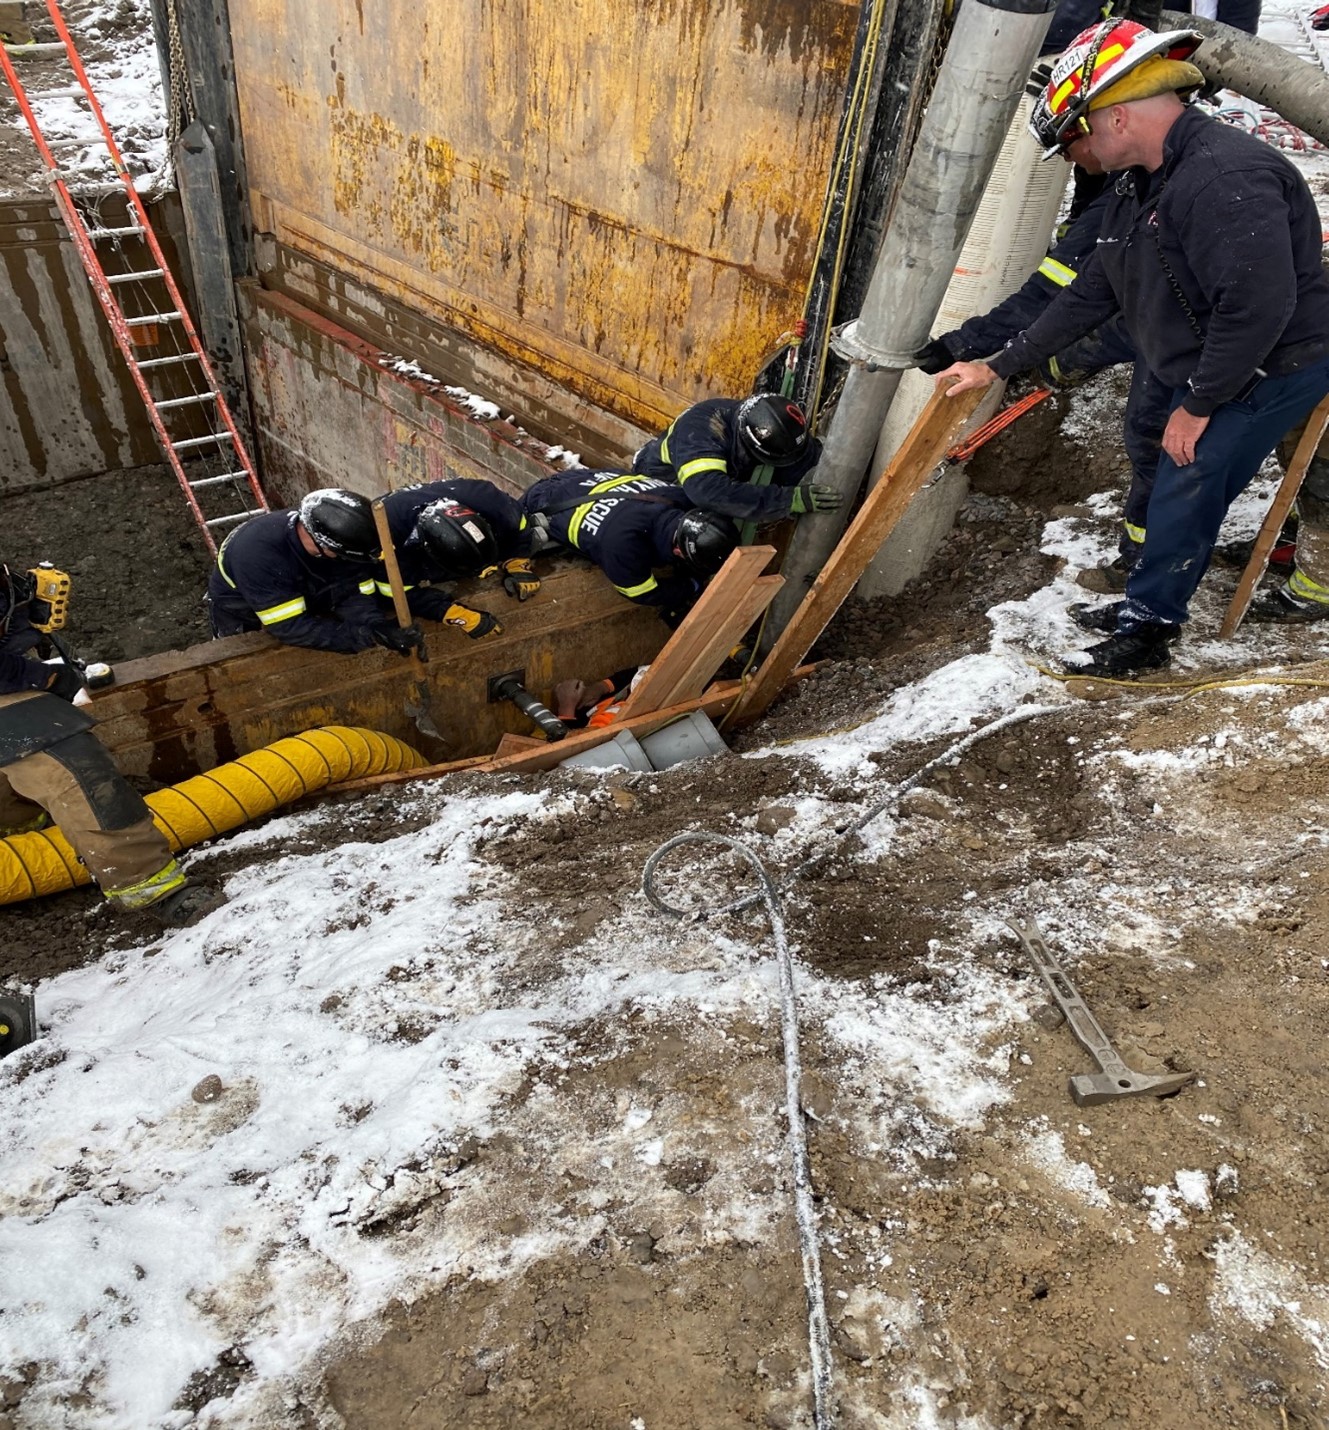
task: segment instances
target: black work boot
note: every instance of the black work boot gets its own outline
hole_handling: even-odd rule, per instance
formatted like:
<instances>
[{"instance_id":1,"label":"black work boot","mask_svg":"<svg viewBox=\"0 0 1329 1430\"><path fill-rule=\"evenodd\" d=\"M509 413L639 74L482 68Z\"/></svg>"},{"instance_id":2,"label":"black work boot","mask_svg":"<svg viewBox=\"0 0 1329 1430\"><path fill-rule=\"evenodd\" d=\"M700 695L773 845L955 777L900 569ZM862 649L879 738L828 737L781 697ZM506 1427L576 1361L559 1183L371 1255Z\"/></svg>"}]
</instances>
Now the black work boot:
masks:
<instances>
[{"instance_id":1,"label":"black work boot","mask_svg":"<svg viewBox=\"0 0 1329 1430\"><path fill-rule=\"evenodd\" d=\"M192 925L225 902L225 896L219 891L201 885L187 884L147 906L147 912L166 927L183 927Z\"/></svg>"},{"instance_id":2,"label":"black work boot","mask_svg":"<svg viewBox=\"0 0 1329 1430\"><path fill-rule=\"evenodd\" d=\"M1105 677L1122 677L1138 671L1167 667L1172 657L1169 648L1180 636L1180 626L1167 623L1146 623L1129 632L1114 634L1107 639L1081 652L1073 653L1062 660L1063 669L1069 674Z\"/></svg>"},{"instance_id":3,"label":"black work boot","mask_svg":"<svg viewBox=\"0 0 1329 1430\"><path fill-rule=\"evenodd\" d=\"M1087 603L1076 603L1068 606L1068 614L1075 624L1084 630L1112 634L1116 633L1118 616L1125 603L1121 600L1101 605L1094 605Z\"/></svg>"},{"instance_id":4,"label":"black work boot","mask_svg":"<svg viewBox=\"0 0 1329 1430\"><path fill-rule=\"evenodd\" d=\"M1272 590L1261 593L1252 603L1249 609L1249 615L1252 620L1265 623L1300 624L1329 619L1329 603L1311 600L1294 595L1285 584Z\"/></svg>"}]
</instances>

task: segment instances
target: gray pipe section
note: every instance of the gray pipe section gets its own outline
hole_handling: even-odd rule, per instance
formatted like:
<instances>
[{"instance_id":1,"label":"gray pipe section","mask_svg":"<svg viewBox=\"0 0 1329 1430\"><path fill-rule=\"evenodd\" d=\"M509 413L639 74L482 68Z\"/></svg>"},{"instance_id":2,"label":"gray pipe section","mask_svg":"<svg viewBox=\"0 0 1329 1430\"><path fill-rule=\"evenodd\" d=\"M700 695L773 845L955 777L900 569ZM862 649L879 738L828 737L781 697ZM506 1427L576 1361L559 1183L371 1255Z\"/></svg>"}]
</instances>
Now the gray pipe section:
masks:
<instances>
[{"instance_id":1,"label":"gray pipe section","mask_svg":"<svg viewBox=\"0 0 1329 1430\"><path fill-rule=\"evenodd\" d=\"M1324 144L1329 145L1329 76L1320 68L1289 53L1280 46L1204 17L1165 10L1161 17L1164 29L1192 29L1206 38L1192 60L1210 82L1226 87L1262 104Z\"/></svg>"},{"instance_id":2,"label":"gray pipe section","mask_svg":"<svg viewBox=\"0 0 1329 1430\"><path fill-rule=\"evenodd\" d=\"M825 449L813 476L845 493L843 512L809 516L798 522L783 569L787 582L772 605L762 645L768 649L795 611L848 524L848 507L858 492L904 368L913 365L909 355L926 343L984 190L1047 29L1055 0L965 0L959 12L858 319L835 342L836 351L854 360L824 440Z\"/></svg>"}]
</instances>

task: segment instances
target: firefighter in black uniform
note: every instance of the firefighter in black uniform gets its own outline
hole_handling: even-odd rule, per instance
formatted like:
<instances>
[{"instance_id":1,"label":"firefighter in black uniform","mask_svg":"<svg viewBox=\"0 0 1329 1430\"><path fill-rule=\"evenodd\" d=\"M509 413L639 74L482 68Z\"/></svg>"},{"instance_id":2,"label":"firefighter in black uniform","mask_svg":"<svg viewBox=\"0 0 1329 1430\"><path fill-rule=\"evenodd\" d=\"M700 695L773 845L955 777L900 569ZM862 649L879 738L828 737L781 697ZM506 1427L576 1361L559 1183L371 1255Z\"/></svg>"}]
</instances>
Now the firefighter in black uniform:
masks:
<instances>
[{"instance_id":1,"label":"firefighter in black uniform","mask_svg":"<svg viewBox=\"0 0 1329 1430\"><path fill-rule=\"evenodd\" d=\"M741 399L710 398L684 411L661 436L643 445L634 458L632 471L683 486L692 505L739 520L763 523L839 508L842 494L828 485L802 481L820 460L821 442L808 433L805 415L796 403L768 394ZM752 485L753 476L763 467L772 468L771 485Z\"/></svg>"},{"instance_id":2,"label":"firefighter in black uniform","mask_svg":"<svg viewBox=\"0 0 1329 1430\"><path fill-rule=\"evenodd\" d=\"M269 512L250 519L226 537L207 586L213 632L217 637L262 629L287 644L352 654L380 645L406 655L424 641L418 626L402 629L384 617L376 598L375 564L380 548L370 503L365 497L333 488L308 493L297 510Z\"/></svg>"},{"instance_id":3,"label":"firefighter in black uniform","mask_svg":"<svg viewBox=\"0 0 1329 1430\"><path fill-rule=\"evenodd\" d=\"M450 587L452 582L500 571L505 592L522 602L537 594L541 586L531 564L533 530L518 502L489 481L457 478L402 488L387 495L384 503L411 614L457 627L473 639L501 633L503 627L492 614L455 603ZM384 572L377 573L378 596L391 597Z\"/></svg>"},{"instance_id":4,"label":"firefighter in black uniform","mask_svg":"<svg viewBox=\"0 0 1329 1430\"><path fill-rule=\"evenodd\" d=\"M147 910L166 925L191 923L221 902L214 890L190 884L140 795L120 776L109 754L91 732L95 720L71 703L83 685L80 675L67 664L48 664L31 657L43 640L31 621L46 619L34 610L35 590L27 575L0 565L0 836L37 831L54 822L108 899L126 910Z\"/></svg>"},{"instance_id":5,"label":"firefighter in black uniform","mask_svg":"<svg viewBox=\"0 0 1329 1430\"><path fill-rule=\"evenodd\" d=\"M550 538L580 552L601 568L619 593L637 603L657 608L669 626L677 626L702 590L702 579L716 573L739 543L738 531L729 517L693 507L688 494L673 483L646 476L576 469L539 481L524 494L522 504L527 514L538 514ZM674 566L673 574L658 579L653 570L667 562Z\"/></svg>"}]
</instances>

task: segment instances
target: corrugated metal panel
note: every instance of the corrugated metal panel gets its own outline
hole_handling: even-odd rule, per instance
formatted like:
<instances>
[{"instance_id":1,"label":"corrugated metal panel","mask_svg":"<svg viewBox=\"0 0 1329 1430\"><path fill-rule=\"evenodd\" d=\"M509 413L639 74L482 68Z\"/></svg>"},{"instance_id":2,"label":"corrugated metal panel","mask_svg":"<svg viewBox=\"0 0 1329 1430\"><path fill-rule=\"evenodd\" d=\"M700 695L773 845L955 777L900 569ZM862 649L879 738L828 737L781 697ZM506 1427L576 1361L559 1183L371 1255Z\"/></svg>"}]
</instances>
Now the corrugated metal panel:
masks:
<instances>
[{"instance_id":1,"label":"corrugated metal panel","mask_svg":"<svg viewBox=\"0 0 1329 1430\"><path fill-rule=\"evenodd\" d=\"M580 396L649 427L704 392L745 388L765 352L802 307L858 6L839 0L572 0L423 0L366 6L358 0L232 0L230 7L246 153L257 227L549 375Z\"/></svg>"}]
</instances>

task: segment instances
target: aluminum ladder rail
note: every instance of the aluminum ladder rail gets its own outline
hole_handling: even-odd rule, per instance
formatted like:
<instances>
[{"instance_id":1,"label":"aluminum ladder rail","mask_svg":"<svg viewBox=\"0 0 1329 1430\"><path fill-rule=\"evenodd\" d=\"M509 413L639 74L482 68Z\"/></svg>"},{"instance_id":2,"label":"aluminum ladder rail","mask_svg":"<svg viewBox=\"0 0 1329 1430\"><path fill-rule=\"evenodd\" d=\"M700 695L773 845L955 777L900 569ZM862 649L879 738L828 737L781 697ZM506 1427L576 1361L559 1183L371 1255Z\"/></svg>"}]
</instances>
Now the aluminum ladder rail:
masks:
<instances>
[{"instance_id":1,"label":"aluminum ladder rail","mask_svg":"<svg viewBox=\"0 0 1329 1430\"><path fill-rule=\"evenodd\" d=\"M58 41L0 47L0 64L44 164L55 200L159 441L211 553L217 553L216 531L269 508L257 474L134 184L100 106L56 0L44 0ZM88 138L48 141L33 104L51 99L70 99L87 107L96 123L105 153L116 178L103 181L64 168L57 152L62 146L87 158ZM29 91L17 72L16 62L48 62L62 84ZM98 212L101 201L122 190L127 203L127 224L104 226ZM109 242L119 257L115 272L106 271L97 245ZM191 477L184 464L202 459L205 475ZM139 358L144 347L170 349L160 356Z\"/></svg>"}]
</instances>

